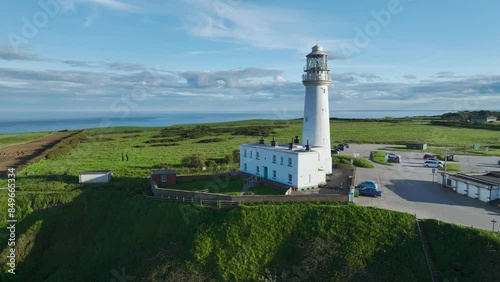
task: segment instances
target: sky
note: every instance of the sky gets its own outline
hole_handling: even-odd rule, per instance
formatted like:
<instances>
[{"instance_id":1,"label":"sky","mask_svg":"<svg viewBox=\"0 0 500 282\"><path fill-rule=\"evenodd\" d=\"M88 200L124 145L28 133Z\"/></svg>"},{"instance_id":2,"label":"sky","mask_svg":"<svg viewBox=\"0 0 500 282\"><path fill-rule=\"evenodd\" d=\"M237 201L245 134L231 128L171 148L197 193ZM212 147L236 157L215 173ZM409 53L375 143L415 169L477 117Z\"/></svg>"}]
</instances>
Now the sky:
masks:
<instances>
[{"instance_id":1,"label":"sky","mask_svg":"<svg viewBox=\"0 0 500 282\"><path fill-rule=\"evenodd\" d=\"M365 0L361 1L335 0L316 1L280 0L273 1L255 0L46 0L33 1L1 0L0 8L0 116L21 114L29 116L41 113L58 113L103 112L121 115L143 112L281 112L303 110L304 88L301 81L306 56L314 44L321 44L328 54L332 80L329 90L331 117L335 111L425 111L500 110L500 16L500 1Z\"/></svg>"}]
</instances>

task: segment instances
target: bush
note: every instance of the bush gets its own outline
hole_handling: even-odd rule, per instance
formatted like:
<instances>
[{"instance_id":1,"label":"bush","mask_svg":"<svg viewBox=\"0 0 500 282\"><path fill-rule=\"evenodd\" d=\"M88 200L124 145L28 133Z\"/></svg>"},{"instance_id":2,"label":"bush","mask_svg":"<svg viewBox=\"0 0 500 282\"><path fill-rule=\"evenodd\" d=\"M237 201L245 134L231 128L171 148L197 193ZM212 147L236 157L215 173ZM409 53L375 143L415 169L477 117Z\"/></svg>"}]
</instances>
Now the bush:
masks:
<instances>
[{"instance_id":1,"label":"bush","mask_svg":"<svg viewBox=\"0 0 500 282\"><path fill-rule=\"evenodd\" d=\"M367 160L362 158L358 158L351 155L333 155L332 158L332 163L351 164L349 159L353 159L353 165L357 167L372 168L374 167L372 163L371 162Z\"/></svg>"},{"instance_id":2,"label":"bush","mask_svg":"<svg viewBox=\"0 0 500 282\"><path fill-rule=\"evenodd\" d=\"M205 156L202 154L191 154L193 155L185 156L182 160L182 165L186 167L197 168L203 168L206 162L207 161Z\"/></svg>"},{"instance_id":3,"label":"bush","mask_svg":"<svg viewBox=\"0 0 500 282\"><path fill-rule=\"evenodd\" d=\"M231 154L229 154L225 156L223 160L224 162L224 163L228 164L232 164L234 160L233 159L233 155Z\"/></svg>"},{"instance_id":4,"label":"bush","mask_svg":"<svg viewBox=\"0 0 500 282\"><path fill-rule=\"evenodd\" d=\"M236 149L232 151L233 162L236 163L238 163L239 165L240 161L240 150L238 149Z\"/></svg>"}]
</instances>

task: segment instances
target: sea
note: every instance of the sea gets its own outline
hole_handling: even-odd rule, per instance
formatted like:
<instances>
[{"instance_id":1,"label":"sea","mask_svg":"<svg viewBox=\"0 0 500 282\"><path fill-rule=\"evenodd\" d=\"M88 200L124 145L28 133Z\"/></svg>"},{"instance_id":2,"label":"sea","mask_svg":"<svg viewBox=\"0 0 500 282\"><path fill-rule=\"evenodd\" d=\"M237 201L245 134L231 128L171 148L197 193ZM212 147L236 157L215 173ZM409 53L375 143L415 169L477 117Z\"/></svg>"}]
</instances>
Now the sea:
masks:
<instances>
[{"instance_id":1,"label":"sea","mask_svg":"<svg viewBox=\"0 0 500 282\"><path fill-rule=\"evenodd\" d=\"M0 134L7 134L50 131L71 130L95 128L125 126L138 127L164 127L174 125L236 121L258 119L284 120L289 119L302 118L302 111L286 111L284 112L177 112L132 113L125 115L112 115L108 113L98 112L46 113L11 113L7 114L3 113L0 116ZM331 111L330 116L334 118L339 118L360 119L371 118L424 116L439 115L446 112L441 110L411 111L388 111L374 110L368 111L364 110L362 111Z\"/></svg>"}]
</instances>

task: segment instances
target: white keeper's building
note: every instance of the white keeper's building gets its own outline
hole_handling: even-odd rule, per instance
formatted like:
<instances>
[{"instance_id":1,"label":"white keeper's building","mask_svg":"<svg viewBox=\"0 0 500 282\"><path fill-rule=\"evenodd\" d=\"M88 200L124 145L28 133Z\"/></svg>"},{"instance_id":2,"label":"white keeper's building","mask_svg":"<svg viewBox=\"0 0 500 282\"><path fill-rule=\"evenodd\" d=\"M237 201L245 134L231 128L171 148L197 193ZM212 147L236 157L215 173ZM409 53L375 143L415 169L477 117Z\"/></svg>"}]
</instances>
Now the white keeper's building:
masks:
<instances>
[{"instance_id":1,"label":"white keeper's building","mask_svg":"<svg viewBox=\"0 0 500 282\"><path fill-rule=\"evenodd\" d=\"M303 144L300 144L298 136L290 139L290 143L280 145L274 140L267 144L262 138L258 144L240 144L240 170L247 173L294 187L300 190L317 187L326 183L326 175L332 174L332 164L330 138L328 87L331 82L328 66L328 56L320 45L315 45L306 57L307 59L302 81L305 87L305 97L302 140Z\"/></svg>"}]
</instances>

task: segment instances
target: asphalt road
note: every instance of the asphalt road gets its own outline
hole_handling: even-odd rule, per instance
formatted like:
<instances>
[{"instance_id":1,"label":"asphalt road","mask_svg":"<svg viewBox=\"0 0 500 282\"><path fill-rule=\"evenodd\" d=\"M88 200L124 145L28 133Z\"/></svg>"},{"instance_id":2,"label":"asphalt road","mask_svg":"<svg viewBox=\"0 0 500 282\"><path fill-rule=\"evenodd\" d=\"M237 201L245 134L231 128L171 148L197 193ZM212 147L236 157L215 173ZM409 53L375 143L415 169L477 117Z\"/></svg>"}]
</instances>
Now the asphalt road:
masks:
<instances>
[{"instance_id":1,"label":"asphalt road","mask_svg":"<svg viewBox=\"0 0 500 282\"><path fill-rule=\"evenodd\" d=\"M402 156L403 162L392 167L376 164L374 169L357 168L356 179L358 183L369 179L377 181L384 195L378 198L364 197L363 196L355 198L355 203L359 205L378 207L415 214L420 218L433 218L452 223L475 227L487 230L492 230L492 224L491 220L495 219L498 223L495 229L500 231L500 209L495 208L483 202L462 196L443 187L434 181L439 175L433 175L431 169L423 167L423 153L404 152L396 152ZM499 157L458 156L459 163L464 171L490 171L495 170L500 171L500 167L496 164ZM385 145L359 145L353 144L344 153L350 154L359 153L361 157L368 158L371 150L384 149Z\"/></svg>"}]
</instances>

